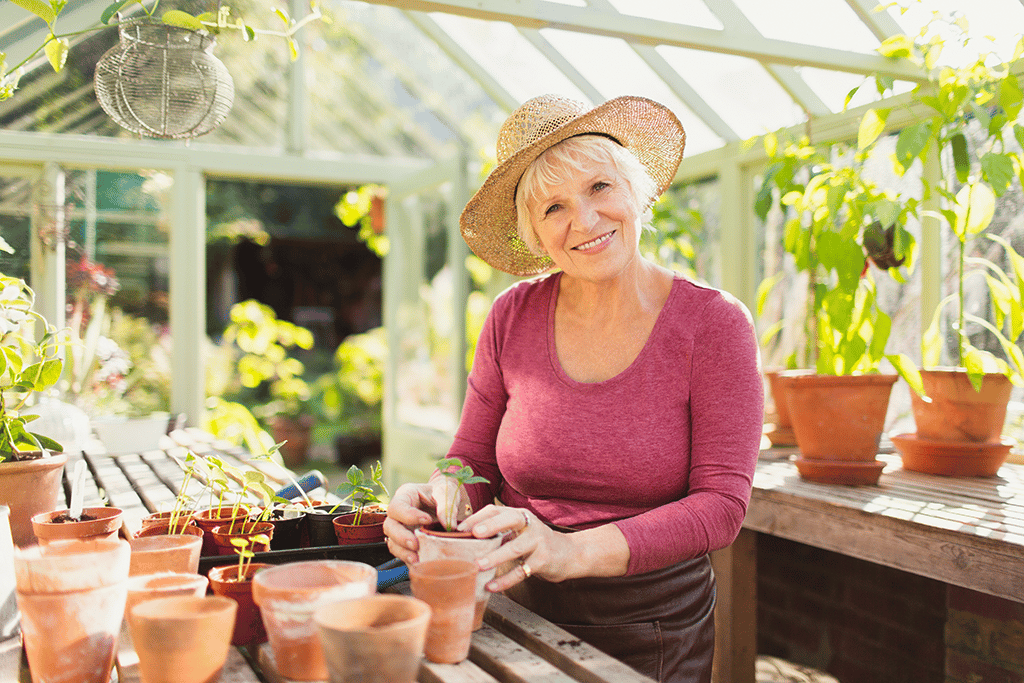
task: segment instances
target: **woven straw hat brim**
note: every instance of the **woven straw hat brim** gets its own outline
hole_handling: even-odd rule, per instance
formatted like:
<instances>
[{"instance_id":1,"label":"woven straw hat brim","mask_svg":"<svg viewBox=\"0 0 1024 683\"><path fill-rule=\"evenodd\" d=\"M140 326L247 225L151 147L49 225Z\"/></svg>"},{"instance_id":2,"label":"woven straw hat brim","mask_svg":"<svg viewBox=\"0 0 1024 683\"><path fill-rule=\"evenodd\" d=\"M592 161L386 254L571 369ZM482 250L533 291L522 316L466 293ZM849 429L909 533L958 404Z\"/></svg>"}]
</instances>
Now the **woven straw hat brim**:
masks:
<instances>
[{"instance_id":1,"label":"woven straw hat brim","mask_svg":"<svg viewBox=\"0 0 1024 683\"><path fill-rule=\"evenodd\" d=\"M488 264L504 272L519 276L531 276L550 270L554 266L550 257L533 255L518 235L515 192L521 176L532 162L548 148L570 137L591 133L611 136L635 155L646 167L657 187L657 193L652 202L670 186L683 156L685 132L677 117L666 107L652 100L634 96L625 96L613 99L588 111L521 149L491 172L480 188L467 204L460 217L461 232L470 249Z\"/></svg>"}]
</instances>

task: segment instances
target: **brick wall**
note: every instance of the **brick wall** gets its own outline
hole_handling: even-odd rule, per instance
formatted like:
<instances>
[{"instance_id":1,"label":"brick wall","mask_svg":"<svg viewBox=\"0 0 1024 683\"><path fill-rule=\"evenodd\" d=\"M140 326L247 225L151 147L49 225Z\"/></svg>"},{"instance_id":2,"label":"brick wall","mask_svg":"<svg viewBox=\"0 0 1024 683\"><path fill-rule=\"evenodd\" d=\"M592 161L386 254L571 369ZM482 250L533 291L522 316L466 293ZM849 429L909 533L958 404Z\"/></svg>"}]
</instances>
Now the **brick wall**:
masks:
<instances>
[{"instance_id":1,"label":"brick wall","mask_svg":"<svg viewBox=\"0 0 1024 683\"><path fill-rule=\"evenodd\" d=\"M828 672L844 683L944 683L945 658L946 587L944 583L767 535L758 534L758 653L778 656ZM1018 620L1016 632L1007 633L985 626L993 636L986 640L1005 650L1015 642L1019 650L1024 638L1024 630ZM1004 683L1021 680L986 678L961 680Z\"/></svg>"},{"instance_id":2,"label":"brick wall","mask_svg":"<svg viewBox=\"0 0 1024 683\"><path fill-rule=\"evenodd\" d=\"M950 585L947 589L948 617L946 627L946 683L1021 683L1024 679L1024 605Z\"/></svg>"}]
</instances>

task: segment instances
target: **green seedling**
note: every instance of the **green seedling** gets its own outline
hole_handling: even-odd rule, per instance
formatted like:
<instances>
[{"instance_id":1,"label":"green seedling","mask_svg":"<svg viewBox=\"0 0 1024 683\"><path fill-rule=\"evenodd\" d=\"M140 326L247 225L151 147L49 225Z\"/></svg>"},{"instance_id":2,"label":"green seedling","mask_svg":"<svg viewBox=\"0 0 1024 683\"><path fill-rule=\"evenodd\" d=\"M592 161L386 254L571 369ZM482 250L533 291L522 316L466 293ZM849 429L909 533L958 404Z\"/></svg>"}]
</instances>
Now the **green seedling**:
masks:
<instances>
[{"instance_id":1,"label":"green seedling","mask_svg":"<svg viewBox=\"0 0 1024 683\"><path fill-rule=\"evenodd\" d=\"M435 463L436 468L442 475L455 481L457 485L456 494L448 502L448 507L441 522L447 531L452 531L457 524L457 506L466 485L480 483L490 483L488 479L475 475L471 467L463 464L459 458L442 458Z\"/></svg>"},{"instance_id":2,"label":"green seedling","mask_svg":"<svg viewBox=\"0 0 1024 683\"><path fill-rule=\"evenodd\" d=\"M357 526L360 524L364 508L370 505L383 503L382 499L376 494L378 490L388 497L388 492L382 481L382 467L379 460L371 470L370 478L368 480L362 469L355 465L351 466L347 472L345 481L338 486L337 493L344 500L350 498L356 509L353 524ZM339 505L335 505L331 512L333 513Z\"/></svg>"},{"instance_id":3,"label":"green seedling","mask_svg":"<svg viewBox=\"0 0 1024 683\"><path fill-rule=\"evenodd\" d=\"M250 547L258 544L267 545L270 541L269 537L264 534L259 534L249 538L234 538L229 542L237 548L236 553L239 558L237 580L240 582L244 580L246 569L251 562L256 553Z\"/></svg>"}]
</instances>

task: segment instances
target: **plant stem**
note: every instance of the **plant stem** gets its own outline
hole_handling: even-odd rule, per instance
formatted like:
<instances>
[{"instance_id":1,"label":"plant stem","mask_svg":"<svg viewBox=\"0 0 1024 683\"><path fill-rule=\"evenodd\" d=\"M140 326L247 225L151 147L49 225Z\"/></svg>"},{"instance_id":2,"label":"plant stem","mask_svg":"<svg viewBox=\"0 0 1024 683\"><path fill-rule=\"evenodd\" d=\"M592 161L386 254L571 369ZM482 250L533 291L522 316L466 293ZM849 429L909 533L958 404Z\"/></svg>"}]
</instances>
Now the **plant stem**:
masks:
<instances>
[{"instance_id":1,"label":"plant stem","mask_svg":"<svg viewBox=\"0 0 1024 683\"><path fill-rule=\"evenodd\" d=\"M966 248L966 235L965 238L960 240L959 251L958 274L958 350L958 366L964 366L965 342L965 331L964 326L965 322L964 299L965 301L964 282L965 254Z\"/></svg>"}]
</instances>

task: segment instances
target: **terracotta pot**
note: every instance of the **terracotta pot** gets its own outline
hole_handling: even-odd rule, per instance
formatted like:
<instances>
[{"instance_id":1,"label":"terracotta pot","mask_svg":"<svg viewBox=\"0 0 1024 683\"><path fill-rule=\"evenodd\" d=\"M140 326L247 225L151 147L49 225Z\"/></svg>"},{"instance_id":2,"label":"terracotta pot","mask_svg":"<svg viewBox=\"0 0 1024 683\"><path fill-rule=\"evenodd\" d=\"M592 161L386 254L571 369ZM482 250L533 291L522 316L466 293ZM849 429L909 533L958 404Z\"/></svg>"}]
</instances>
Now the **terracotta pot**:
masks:
<instances>
[{"instance_id":1,"label":"terracotta pot","mask_svg":"<svg viewBox=\"0 0 1024 683\"><path fill-rule=\"evenodd\" d=\"M146 683L208 683L218 680L227 658L230 645L230 629L235 617L237 605L233 600L218 596L201 597L191 596L179 596L149 600L133 607L128 618L130 634L138 657L141 679Z\"/></svg>"},{"instance_id":2,"label":"terracotta pot","mask_svg":"<svg viewBox=\"0 0 1024 683\"><path fill-rule=\"evenodd\" d=\"M6 461L0 464L0 504L5 505L11 510L9 520L13 541L16 546L29 546L37 541L30 520L37 514L54 510L64 505L62 482L63 469L67 459L67 454L52 454L48 457L22 461Z\"/></svg>"},{"instance_id":3,"label":"terracotta pot","mask_svg":"<svg viewBox=\"0 0 1024 683\"><path fill-rule=\"evenodd\" d=\"M788 371L779 374L786 395L793 427L802 457L797 459L796 466L802 477L814 481L839 484L872 484L877 482L885 463L875 460L884 426L892 387L899 376L880 374L841 376L819 375L803 371Z\"/></svg>"},{"instance_id":4,"label":"terracotta pot","mask_svg":"<svg viewBox=\"0 0 1024 683\"><path fill-rule=\"evenodd\" d=\"M121 527L123 510L112 507L90 507L82 509L82 520L76 521L67 518L70 511L66 509L38 514L32 518L33 530L40 544L47 544L56 540L78 539L83 540L96 540L116 537Z\"/></svg>"},{"instance_id":5,"label":"terracotta pot","mask_svg":"<svg viewBox=\"0 0 1024 683\"><path fill-rule=\"evenodd\" d=\"M232 507L226 506L221 509L212 508L195 513L193 520L204 532L202 556L218 555L218 551L210 533L216 526L229 525L233 522L237 523L244 520L248 519L248 511L240 508L237 513L232 514Z\"/></svg>"},{"instance_id":6,"label":"terracotta pot","mask_svg":"<svg viewBox=\"0 0 1024 683\"><path fill-rule=\"evenodd\" d=\"M466 560L447 559L420 562L409 567L410 582L413 596L422 600L430 606L432 612L424 650L426 658L434 663L453 664L461 662L468 656L473 629L474 609L476 598L476 577L478 570L476 563Z\"/></svg>"},{"instance_id":7,"label":"terracotta pot","mask_svg":"<svg viewBox=\"0 0 1024 683\"><path fill-rule=\"evenodd\" d=\"M14 552L17 593L25 649L33 683L47 683L51 681L88 682L106 682L110 676L126 603L130 548L124 540L106 539L95 541L57 541L45 546L35 546Z\"/></svg>"},{"instance_id":8,"label":"terracotta pot","mask_svg":"<svg viewBox=\"0 0 1024 683\"><path fill-rule=\"evenodd\" d=\"M1010 380L1002 374L989 373L984 376L980 392L974 390L963 368L938 368L920 371L927 399L911 391L911 401L918 437L929 440L999 444L1003 429L1012 387Z\"/></svg>"},{"instance_id":9,"label":"terracotta pot","mask_svg":"<svg viewBox=\"0 0 1024 683\"><path fill-rule=\"evenodd\" d=\"M441 559L457 559L474 561L499 547L502 542L502 536L498 535L488 538L480 539L467 532L449 531L427 528L419 528L414 531L418 542L418 557L420 562ZM482 627L484 613L491 594L484 586L495 577L495 569L478 572L476 584L476 598L473 631Z\"/></svg>"},{"instance_id":10,"label":"terracotta pot","mask_svg":"<svg viewBox=\"0 0 1024 683\"><path fill-rule=\"evenodd\" d=\"M337 517L333 522L338 545L348 545L384 542L384 536L383 525L386 518L386 513L380 512L369 512L365 511L361 514L360 525L354 525L355 513L350 513Z\"/></svg>"},{"instance_id":11,"label":"terracotta pot","mask_svg":"<svg viewBox=\"0 0 1024 683\"><path fill-rule=\"evenodd\" d=\"M173 516L176 527L178 524L187 525L195 525L193 519L195 514L191 511L185 511L178 514L174 515L172 511L150 513L141 519L141 528L144 528L155 525L165 525L169 523ZM175 533L179 530L175 528Z\"/></svg>"},{"instance_id":12,"label":"terracotta pot","mask_svg":"<svg viewBox=\"0 0 1024 683\"><path fill-rule=\"evenodd\" d=\"M142 527L139 531L134 534L134 538L150 537L162 535L192 535L203 539L205 535L204 531L191 519L187 524L183 526L176 524L173 533L170 527L170 522L166 521L160 522L152 522Z\"/></svg>"},{"instance_id":13,"label":"terracotta pot","mask_svg":"<svg viewBox=\"0 0 1024 683\"><path fill-rule=\"evenodd\" d=\"M13 560L14 547L9 524L9 508L0 504L0 642L17 634L19 630L18 625L19 617L16 599L16 587Z\"/></svg>"},{"instance_id":14,"label":"terracotta pot","mask_svg":"<svg viewBox=\"0 0 1024 683\"><path fill-rule=\"evenodd\" d=\"M283 564L260 573L253 579L253 597L260 607L277 670L282 678L300 681L321 681L327 679L328 672L312 615L321 605L375 594L377 573L375 568L364 563L339 560L318 560Z\"/></svg>"},{"instance_id":15,"label":"terracotta pot","mask_svg":"<svg viewBox=\"0 0 1024 683\"><path fill-rule=\"evenodd\" d=\"M295 418L290 418L278 416L271 420L271 430L275 443L285 442L279 449L284 465L291 469L302 466L307 460L311 442L311 431L314 421L311 416L306 415Z\"/></svg>"},{"instance_id":16,"label":"terracotta pot","mask_svg":"<svg viewBox=\"0 0 1024 683\"><path fill-rule=\"evenodd\" d=\"M394 683L415 681L421 663L431 611L429 606L421 600L406 595L374 595L322 606L315 611L313 618L318 630L331 683Z\"/></svg>"},{"instance_id":17,"label":"terracotta pot","mask_svg":"<svg viewBox=\"0 0 1024 683\"><path fill-rule=\"evenodd\" d=\"M314 506L311 511L307 512L306 523L307 545L311 547L336 546L338 541L333 522L337 517L347 514L352 511L352 506L347 504L326 504Z\"/></svg>"},{"instance_id":18,"label":"terracotta pot","mask_svg":"<svg viewBox=\"0 0 1024 683\"><path fill-rule=\"evenodd\" d=\"M1006 461L1015 441L1005 437L998 443L981 443L942 441L925 439L913 433L892 436L893 444L900 453L904 469L923 473L961 477L980 477L995 476Z\"/></svg>"},{"instance_id":19,"label":"terracotta pot","mask_svg":"<svg viewBox=\"0 0 1024 683\"><path fill-rule=\"evenodd\" d=\"M267 521L273 525L270 550L296 549L301 547L306 525L306 510L294 511L288 511L287 514L296 516L284 517L285 512L279 509L274 509Z\"/></svg>"},{"instance_id":20,"label":"terracotta pot","mask_svg":"<svg viewBox=\"0 0 1024 683\"><path fill-rule=\"evenodd\" d=\"M215 527L208 534L212 539L216 551L212 554L223 556L237 554L238 548L232 544L232 540L239 539L250 539L261 534L268 537L268 543L251 543L247 548L254 552L264 552L270 549L270 539L274 532L274 526L268 522L252 522L246 521L240 524L236 523L233 531L228 530L232 528L227 525Z\"/></svg>"},{"instance_id":21,"label":"terracotta pot","mask_svg":"<svg viewBox=\"0 0 1024 683\"><path fill-rule=\"evenodd\" d=\"M209 584L208 577L193 573L160 572L150 574L133 576L128 579L127 587L126 614L130 612L132 607L148 600L167 597L191 596L198 597L205 595Z\"/></svg>"},{"instance_id":22,"label":"terracotta pot","mask_svg":"<svg viewBox=\"0 0 1024 683\"><path fill-rule=\"evenodd\" d=\"M211 589L215 594L230 598L238 604L235 622L232 631L231 643L237 646L259 644L267 641L267 635L264 627L260 610L253 599L252 590L252 577L258 572L271 568L273 565L261 563L250 563L246 567L241 580L239 580L237 564L214 567L208 573Z\"/></svg>"},{"instance_id":23,"label":"terracotta pot","mask_svg":"<svg viewBox=\"0 0 1024 683\"><path fill-rule=\"evenodd\" d=\"M796 437L793 430L784 385L779 379L780 370L769 370L764 373L767 378L776 413L776 422L765 425L765 434L774 447L791 447L797 445Z\"/></svg>"},{"instance_id":24,"label":"terracotta pot","mask_svg":"<svg viewBox=\"0 0 1024 683\"><path fill-rule=\"evenodd\" d=\"M169 534L138 537L131 540L130 576L136 576L160 572L197 573L198 569L203 537L189 534Z\"/></svg>"}]
</instances>

